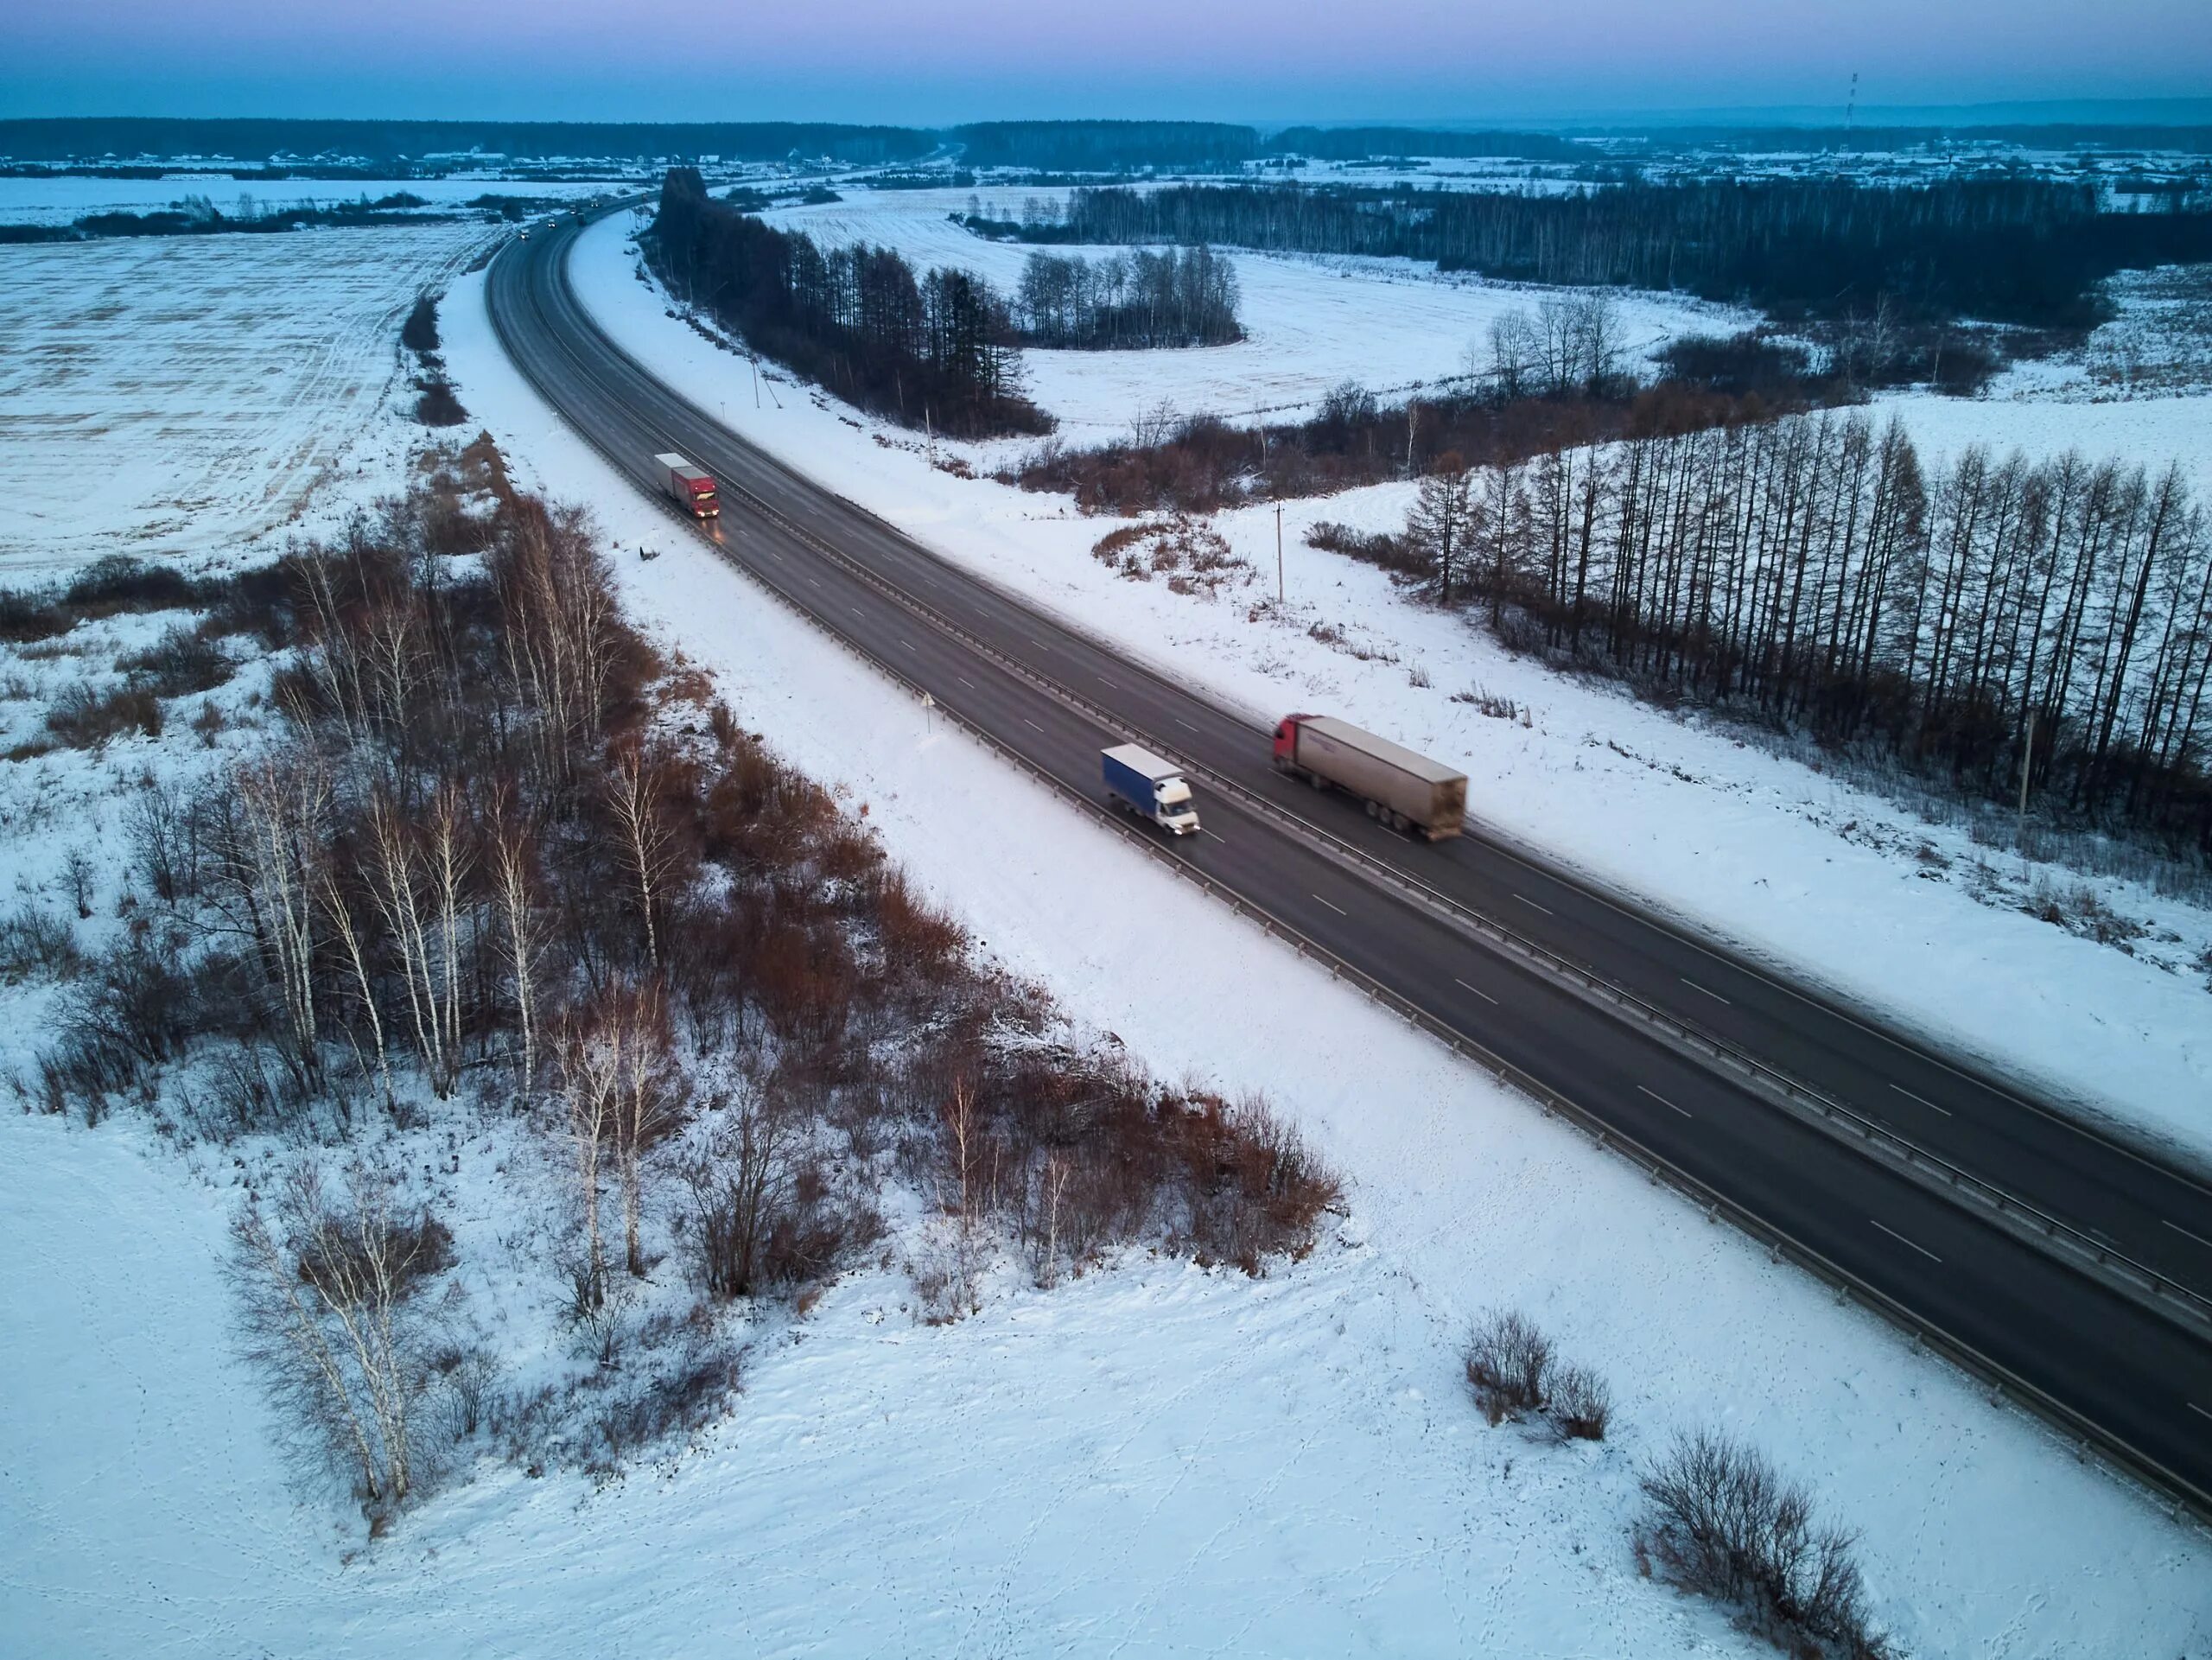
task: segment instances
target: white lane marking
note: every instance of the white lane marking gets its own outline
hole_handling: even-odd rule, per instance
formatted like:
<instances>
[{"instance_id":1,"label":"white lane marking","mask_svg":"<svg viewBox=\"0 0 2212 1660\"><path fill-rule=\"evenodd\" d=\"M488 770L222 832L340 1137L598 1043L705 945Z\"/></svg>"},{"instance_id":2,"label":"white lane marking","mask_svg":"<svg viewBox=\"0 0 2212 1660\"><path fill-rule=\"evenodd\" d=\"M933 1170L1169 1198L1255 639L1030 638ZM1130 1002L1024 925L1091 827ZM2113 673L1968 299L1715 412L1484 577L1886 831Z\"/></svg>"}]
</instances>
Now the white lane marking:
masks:
<instances>
[{"instance_id":1,"label":"white lane marking","mask_svg":"<svg viewBox=\"0 0 2212 1660\"><path fill-rule=\"evenodd\" d=\"M1211 837L1217 841L1226 844L1226 838L1220 836L1217 832L1201 827L1200 834Z\"/></svg>"},{"instance_id":2,"label":"white lane marking","mask_svg":"<svg viewBox=\"0 0 2212 1660\"><path fill-rule=\"evenodd\" d=\"M1516 893L1511 895L1520 902L1548 916L1554 914L1551 911L1522 895Z\"/></svg>"},{"instance_id":3,"label":"white lane marking","mask_svg":"<svg viewBox=\"0 0 2212 1660\"><path fill-rule=\"evenodd\" d=\"M1315 894L1312 895L1318 902L1321 903L1341 916L1349 915L1344 910Z\"/></svg>"},{"instance_id":4,"label":"white lane marking","mask_svg":"<svg viewBox=\"0 0 2212 1660\"><path fill-rule=\"evenodd\" d=\"M956 678L959 679L961 684L971 690L976 690L975 684L964 677L956 674Z\"/></svg>"},{"instance_id":5,"label":"white lane marking","mask_svg":"<svg viewBox=\"0 0 2212 1660\"><path fill-rule=\"evenodd\" d=\"M1679 976L1684 984L1725 1006L1732 1006L1730 1000L1693 980L1686 976Z\"/></svg>"},{"instance_id":6,"label":"white lane marking","mask_svg":"<svg viewBox=\"0 0 2212 1660\"><path fill-rule=\"evenodd\" d=\"M1024 717L1025 724L1028 725L1034 730L1043 733L1045 729L1033 722Z\"/></svg>"},{"instance_id":7,"label":"white lane marking","mask_svg":"<svg viewBox=\"0 0 2212 1660\"><path fill-rule=\"evenodd\" d=\"M1102 674L1095 677L1107 686L1117 690L1122 690L1117 684Z\"/></svg>"},{"instance_id":8,"label":"white lane marking","mask_svg":"<svg viewBox=\"0 0 2212 1660\"><path fill-rule=\"evenodd\" d=\"M1178 725L1183 726L1185 729L1196 732L1199 730L1196 726L1176 716Z\"/></svg>"},{"instance_id":9,"label":"white lane marking","mask_svg":"<svg viewBox=\"0 0 2212 1660\"><path fill-rule=\"evenodd\" d=\"M1656 1092L1643 1085L1637 1084L1638 1091L1686 1117L1694 1117L1693 1114Z\"/></svg>"},{"instance_id":10,"label":"white lane marking","mask_svg":"<svg viewBox=\"0 0 2212 1660\"><path fill-rule=\"evenodd\" d=\"M2191 1410L2209 1419L2212 1419L2212 1411L2209 1411L2193 1402L2183 1402Z\"/></svg>"},{"instance_id":11,"label":"white lane marking","mask_svg":"<svg viewBox=\"0 0 2212 1660\"><path fill-rule=\"evenodd\" d=\"M918 648L914 646L911 641L906 639L902 637L901 643L908 651L918 652Z\"/></svg>"},{"instance_id":12,"label":"white lane marking","mask_svg":"<svg viewBox=\"0 0 2212 1660\"><path fill-rule=\"evenodd\" d=\"M2163 1220L2165 1226L2202 1245L2212 1248L2212 1239L2209 1239L2168 1220Z\"/></svg>"},{"instance_id":13,"label":"white lane marking","mask_svg":"<svg viewBox=\"0 0 2212 1660\"><path fill-rule=\"evenodd\" d=\"M1493 1005L1497 1005L1499 1000L1480 989L1456 977L1454 983Z\"/></svg>"},{"instance_id":14,"label":"white lane marking","mask_svg":"<svg viewBox=\"0 0 2212 1660\"><path fill-rule=\"evenodd\" d=\"M1871 1224L1892 1238L1940 1265L1943 1259L1875 1219L1869 1218Z\"/></svg>"},{"instance_id":15,"label":"white lane marking","mask_svg":"<svg viewBox=\"0 0 2212 1660\"><path fill-rule=\"evenodd\" d=\"M856 617L861 617L865 620L865 614L859 607L849 607L849 610Z\"/></svg>"},{"instance_id":16,"label":"white lane marking","mask_svg":"<svg viewBox=\"0 0 2212 1660\"><path fill-rule=\"evenodd\" d=\"M1947 1117L1954 1116L1951 1111L1901 1086L1892 1084L1890 1087L1895 1091Z\"/></svg>"},{"instance_id":17,"label":"white lane marking","mask_svg":"<svg viewBox=\"0 0 2212 1660\"><path fill-rule=\"evenodd\" d=\"M1051 647L1033 638L1030 638L1029 643L1035 646L1039 650L1049 652Z\"/></svg>"},{"instance_id":18,"label":"white lane marking","mask_svg":"<svg viewBox=\"0 0 2212 1660\"><path fill-rule=\"evenodd\" d=\"M806 579L811 585L819 588L821 585L818 580L810 576Z\"/></svg>"}]
</instances>

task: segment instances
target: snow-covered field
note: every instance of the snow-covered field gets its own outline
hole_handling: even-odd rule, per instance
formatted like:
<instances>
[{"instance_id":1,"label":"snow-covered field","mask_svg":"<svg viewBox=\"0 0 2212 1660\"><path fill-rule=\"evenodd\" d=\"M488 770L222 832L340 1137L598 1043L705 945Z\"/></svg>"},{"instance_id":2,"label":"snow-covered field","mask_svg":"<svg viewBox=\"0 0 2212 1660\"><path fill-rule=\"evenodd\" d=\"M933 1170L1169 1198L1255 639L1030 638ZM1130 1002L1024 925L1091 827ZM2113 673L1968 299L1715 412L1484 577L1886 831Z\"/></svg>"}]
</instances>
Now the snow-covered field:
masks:
<instances>
[{"instance_id":1,"label":"snow-covered field","mask_svg":"<svg viewBox=\"0 0 2212 1660\"><path fill-rule=\"evenodd\" d=\"M586 303L642 361L752 438L899 524L935 549L1196 681L1264 722L1293 706L1336 711L1466 767L1478 817L1916 1028L2212 1161L2212 996L2194 962L2212 943L2212 917L2126 882L2092 884L2118 910L2152 927L2132 957L1974 897L1977 886L2076 888L2069 872L2019 869L1958 830L1924 824L1875 795L1712 729L1682 722L1605 686L1566 679L1511 656L1467 622L1403 601L1383 574L1305 545L1307 527L1326 518L1379 529L1402 526L1413 487L1395 483L1284 506L1282 547L1289 607L1255 616L1249 602L1268 591L1275 563L1275 514L1265 506L1223 515L1218 525L1256 578L1212 601L1120 578L1088 551L1112 521L1080 518L1065 500L936 470L909 435L852 417L809 389L782 385L755 410L743 362L666 317L664 298L639 281L619 223L608 220L584 233L572 269ZM1529 709L1529 725L1488 717L1452 696L1478 686ZM1931 401L1937 414L1965 421L2001 405ZM2058 410L2025 405L2054 435L2068 429ZM2169 404L2168 420L2195 419L2196 405ZM1192 353L1113 353L1166 363Z\"/></svg>"},{"instance_id":2,"label":"snow-covered field","mask_svg":"<svg viewBox=\"0 0 2212 1660\"><path fill-rule=\"evenodd\" d=\"M225 1233L238 1173L223 1157L179 1158L127 1113L95 1130L9 1112L0 1126L0 1651L29 1655L849 1653L1765 1654L1719 1614L1638 1575L1626 1538L1637 1472L1677 1426L1716 1422L1760 1444L1857 1528L1878 1612L1908 1653L1989 1657L2195 1654L2212 1644L2212 1543L1941 1365L1357 999L926 715L696 546L556 423L503 359L470 276L457 280L442 320L462 399L506 448L524 480L592 506L613 539L669 550L618 568L639 616L716 675L747 725L869 814L893 854L1005 958L1166 1074L1269 1092L1351 1178L1346 1216L1312 1261L1258 1282L1139 1255L1052 1292L1006 1288L976 1317L944 1328L917 1325L899 1275L870 1269L839 1283L793 1332L754 1352L732 1416L696 1447L600 1490L577 1477L494 1473L426 1505L371 1545L332 1504L289 1487L251 1380L230 1359ZM1614 1432L1596 1448L1483 1426L1466 1400L1456 1345L1476 1312L1516 1303L1613 1385ZM143 767L188 762L194 737L0 765L0 792L63 792L0 900L53 905L64 837L116 859L115 809ZM869 455L941 540L1008 542L1037 499L1007 497L1001 528L931 491L951 480L858 437L784 385L790 451L841 480ZM0 1072L21 1074L40 1040L43 991L0 986ZM1133 616L1191 652L1212 649L1190 605ZM1038 585L1067 601L1093 525L1058 525L1066 568ZM333 518L373 475L327 484L309 518ZM1184 974L1139 972L1166 926ZM364 444L410 442L387 404ZM200 405L193 383L170 380L171 419ZM126 336L142 323L125 297L110 327ZM354 405L327 382L334 420Z\"/></svg>"},{"instance_id":3,"label":"snow-covered field","mask_svg":"<svg viewBox=\"0 0 2212 1660\"><path fill-rule=\"evenodd\" d=\"M1182 414L1211 411L1235 422L1264 410L1270 419L1300 418L1333 387L1350 379L1372 389L1404 388L1462 374L1464 353L1503 312L1535 307L1541 296L1522 288L1443 275L1414 260L1282 257L1233 252L1242 294L1239 311L1248 338L1234 346L1154 353L1034 351L1025 353L1031 395L1077 443L1121 436L1136 416L1166 400ZM777 209L764 216L772 223L806 231L827 246L860 241L895 247L919 269L942 265L976 270L1011 295L1032 248L978 238L950 220L975 197L987 209L1002 207L1019 215L1028 199L1055 199L1058 194L1007 188L977 190L864 192L849 188L843 202ZM1646 355L1678 333L1744 327L1745 315L1680 296L1627 294L1618 302L1624 337L1633 355ZM1126 250L1055 246L1046 251L1100 259Z\"/></svg>"},{"instance_id":4,"label":"snow-covered field","mask_svg":"<svg viewBox=\"0 0 2212 1660\"><path fill-rule=\"evenodd\" d=\"M67 225L85 214L110 212L149 213L168 208L188 196L204 196L226 214L238 211L242 197L263 212L308 204L328 207L404 192L422 199L431 208L458 207L486 194L575 200L604 194L613 188L604 183L546 182L483 177L416 180L297 179L240 181L226 173L197 173L181 169L158 179L63 175L0 178L0 224Z\"/></svg>"},{"instance_id":5,"label":"snow-covered field","mask_svg":"<svg viewBox=\"0 0 2212 1660\"><path fill-rule=\"evenodd\" d=\"M419 291L442 288L499 235L482 225L429 225L261 235L0 247L0 581L40 580L110 553L161 559L232 555L298 527L317 492L340 480L392 487L410 437L387 422L391 401L408 387L397 330Z\"/></svg>"}]
</instances>

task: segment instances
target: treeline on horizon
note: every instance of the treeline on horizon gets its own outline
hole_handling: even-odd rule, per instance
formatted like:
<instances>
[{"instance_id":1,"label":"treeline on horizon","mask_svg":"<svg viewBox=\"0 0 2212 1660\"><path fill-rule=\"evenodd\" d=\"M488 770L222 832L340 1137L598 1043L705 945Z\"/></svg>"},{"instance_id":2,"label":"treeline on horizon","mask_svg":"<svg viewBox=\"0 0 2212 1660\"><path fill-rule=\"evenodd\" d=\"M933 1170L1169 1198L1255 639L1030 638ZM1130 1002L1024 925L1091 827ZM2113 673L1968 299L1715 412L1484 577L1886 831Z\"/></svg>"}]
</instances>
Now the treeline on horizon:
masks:
<instances>
[{"instance_id":1,"label":"treeline on horizon","mask_svg":"<svg viewBox=\"0 0 2212 1660\"><path fill-rule=\"evenodd\" d=\"M1908 188L1828 179L1637 183L1563 194L1353 187L1177 185L1144 192L1111 185L1073 190L1055 218L963 221L982 233L1037 243L1222 245L1276 251L1414 258L1503 280L1683 291L1713 301L1754 305L1779 317L1840 320L1887 307L1904 321L1972 319L2047 328L2082 328L2101 316L2098 282L2120 270L2212 259L2212 213L2103 213L2094 187L2031 179L1954 179Z\"/></svg>"},{"instance_id":2,"label":"treeline on horizon","mask_svg":"<svg viewBox=\"0 0 2212 1660\"><path fill-rule=\"evenodd\" d=\"M330 157L419 171L426 158L483 154L527 162L717 157L739 162L777 161L796 155L866 166L906 164L956 154L964 166L1081 173L1160 169L1225 169L1286 156L1346 162L1410 156L1571 161L1604 156L1592 139L1642 140L1655 152L1699 147L1742 149L1891 151L1983 141L2065 151L2099 147L2212 152L2212 127L2013 125L1986 127L1619 129L1592 133L1383 126L1261 128L1210 121L988 121L939 129L829 123L753 122L625 123L86 117L0 119L0 155L16 162L54 166L153 157L226 158L254 163L257 175L283 176L288 170L270 158Z\"/></svg>"}]
</instances>

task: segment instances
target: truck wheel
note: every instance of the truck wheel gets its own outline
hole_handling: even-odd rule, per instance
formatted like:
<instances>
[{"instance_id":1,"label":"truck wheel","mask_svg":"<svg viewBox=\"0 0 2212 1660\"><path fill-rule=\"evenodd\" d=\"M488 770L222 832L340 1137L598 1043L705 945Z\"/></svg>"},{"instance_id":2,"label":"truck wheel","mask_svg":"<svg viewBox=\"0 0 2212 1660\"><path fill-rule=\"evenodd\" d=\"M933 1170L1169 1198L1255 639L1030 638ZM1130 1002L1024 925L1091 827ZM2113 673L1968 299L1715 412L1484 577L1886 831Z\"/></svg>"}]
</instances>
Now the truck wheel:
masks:
<instances>
[{"instance_id":1,"label":"truck wheel","mask_svg":"<svg viewBox=\"0 0 2212 1660\"><path fill-rule=\"evenodd\" d=\"M1389 822L1393 830L1402 834L1407 831L1410 822L1403 813L1393 811L1390 814Z\"/></svg>"},{"instance_id":2,"label":"truck wheel","mask_svg":"<svg viewBox=\"0 0 2212 1660\"><path fill-rule=\"evenodd\" d=\"M1371 819L1378 819L1382 814L1382 810L1377 803L1370 799L1364 802L1366 815Z\"/></svg>"}]
</instances>

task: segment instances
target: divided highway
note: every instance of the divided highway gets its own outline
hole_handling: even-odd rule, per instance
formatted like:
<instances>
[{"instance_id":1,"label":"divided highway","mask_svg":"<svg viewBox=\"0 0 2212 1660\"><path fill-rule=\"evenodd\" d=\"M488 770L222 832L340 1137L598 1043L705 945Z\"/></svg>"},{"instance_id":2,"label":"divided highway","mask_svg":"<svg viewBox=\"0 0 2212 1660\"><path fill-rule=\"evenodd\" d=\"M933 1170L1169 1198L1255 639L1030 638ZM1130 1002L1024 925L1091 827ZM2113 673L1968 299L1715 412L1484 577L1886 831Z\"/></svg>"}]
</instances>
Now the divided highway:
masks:
<instances>
[{"instance_id":1,"label":"divided highway","mask_svg":"<svg viewBox=\"0 0 2212 1660\"><path fill-rule=\"evenodd\" d=\"M2212 1517L2212 1187L2029 1100L1480 832L1437 846L1408 843L1369 821L1355 803L1310 792L1272 772L1267 730L929 553L894 528L764 455L649 375L607 338L576 301L565 273L573 225L508 245L491 266L487 295L496 331L526 379L621 472L655 491L654 454L678 449L721 480L722 557L1037 774L1096 807L1101 747L1136 738L1191 767L1206 833L1160 853L1192 878L1369 985L1398 1008L1703 1196L2198 1511Z\"/></svg>"}]
</instances>

